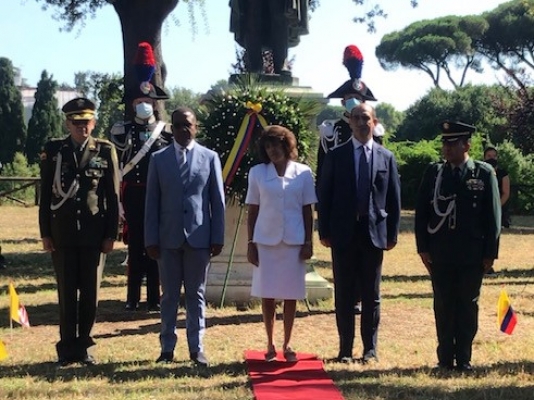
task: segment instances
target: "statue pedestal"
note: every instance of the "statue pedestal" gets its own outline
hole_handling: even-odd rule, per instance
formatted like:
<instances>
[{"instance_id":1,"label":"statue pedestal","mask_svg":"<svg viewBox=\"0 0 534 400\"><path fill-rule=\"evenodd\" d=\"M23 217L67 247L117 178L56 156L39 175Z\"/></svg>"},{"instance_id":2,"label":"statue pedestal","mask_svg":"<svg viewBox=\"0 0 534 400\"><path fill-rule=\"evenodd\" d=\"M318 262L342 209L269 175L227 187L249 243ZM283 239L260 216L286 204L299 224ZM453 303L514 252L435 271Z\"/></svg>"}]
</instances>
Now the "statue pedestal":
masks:
<instances>
[{"instance_id":1,"label":"statue pedestal","mask_svg":"<svg viewBox=\"0 0 534 400\"><path fill-rule=\"evenodd\" d=\"M226 210L225 245L221 254L212 259L207 281L206 298L209 302L220 305L233 242L237 229L239 228L233 260L228 275L224 304L237 303L248 303L254 299L250 295L252 276L254 266L248 262L246 257L248 244L246 221L247 221L245 209L238 228L240 205L234 205L228 205ZM319 300L333 298L333 288L325 279L320 276L309 265L306 277L306 284L307 300L314 303Z\"/></svg>"}]
</instances>

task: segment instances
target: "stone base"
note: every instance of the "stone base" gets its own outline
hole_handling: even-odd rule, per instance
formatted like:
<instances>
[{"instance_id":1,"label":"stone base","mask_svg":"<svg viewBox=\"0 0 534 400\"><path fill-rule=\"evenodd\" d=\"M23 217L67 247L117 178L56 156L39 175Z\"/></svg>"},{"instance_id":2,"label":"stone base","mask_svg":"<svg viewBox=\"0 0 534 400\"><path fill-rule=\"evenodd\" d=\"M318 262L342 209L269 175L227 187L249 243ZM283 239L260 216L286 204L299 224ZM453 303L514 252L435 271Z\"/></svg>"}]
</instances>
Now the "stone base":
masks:
<instances>
[{"instance_id":1,"label":"stone base","mask_svg":"<svg viewBox=\"0 0 534 400\"><path fill-rule=\"evenodd\" d=\"M246 211L243 211L237 238L233 261L228 274L224 305L239 303L248 303L255 300L250 294L253 270L254 266L248 262L246 255L248 244L246 233ZM221 299L233 241L235 236L239 218L240 209L239 205L228 205L226 211L225 247L220 255L212 259L207 281L206 300L218 306L221 305ZM306 275L306 286L307 300L312 303L333 297L333 287L323 278L314 271L312 267L308 265L308 271Z\"/></svg>"}]
</instances>

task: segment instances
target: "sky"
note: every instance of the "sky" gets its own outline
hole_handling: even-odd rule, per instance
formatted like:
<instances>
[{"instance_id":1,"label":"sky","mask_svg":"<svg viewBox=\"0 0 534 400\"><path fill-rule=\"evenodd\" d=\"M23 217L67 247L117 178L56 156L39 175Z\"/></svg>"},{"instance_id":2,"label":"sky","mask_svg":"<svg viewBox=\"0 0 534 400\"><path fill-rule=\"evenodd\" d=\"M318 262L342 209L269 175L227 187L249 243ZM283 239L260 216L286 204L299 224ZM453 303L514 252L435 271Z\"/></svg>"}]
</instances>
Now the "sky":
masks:
<instances>
[{"instance_id":1,"label":"sky","mask_svg":"<svg viewBox=\"0 0 534 400\"><path fill-rule=\"evenodd\" d=\"M506 1L492 0L419 0L419 6L412 10L409 0L382 0L381 3L388 14L388 19L376 21L377 33L368 33L366 27L352 20L369 6L356 6L352 0L321 0L318 9L311 15L309 35L301 36L301 43L290 51L289 58L294 57L293 75L299 79L299 84L326 96L350 77L342 62L343 49L351 43L359 47L364 57L362 78L380 102L391 103L397 110L405 110L434 86L429 76L422 72L408 70L384 71L373 53L383 35L393 31L401 30L413 22L442 16L479 14L493 9ZM63 23L54 19L54 9L42 10L42 3L35 0L2 0L9 3L8 12L0 13L0 35L3 39L0 48L0 57L7 57L21 70L22 76L30 86L36 85L44 69L59 82L74 85L74 72L85 71L122 73L122 38L119 20L111 5L98 10L94 18L88 18L84 27L75 27L72 32L60 31ZM186 4L181 2L165 24L162 36L163 57L168 69L166 88L183 87L203 94L218 80L229 79L231 64L236 62L236 44L229 30L230 9L227 0L205 0L204 13L196 7L197 33L193 35ZM482 74L468 72L467 82L494 84L499 78L489 66Z\"/></svg>"}]
</instances>

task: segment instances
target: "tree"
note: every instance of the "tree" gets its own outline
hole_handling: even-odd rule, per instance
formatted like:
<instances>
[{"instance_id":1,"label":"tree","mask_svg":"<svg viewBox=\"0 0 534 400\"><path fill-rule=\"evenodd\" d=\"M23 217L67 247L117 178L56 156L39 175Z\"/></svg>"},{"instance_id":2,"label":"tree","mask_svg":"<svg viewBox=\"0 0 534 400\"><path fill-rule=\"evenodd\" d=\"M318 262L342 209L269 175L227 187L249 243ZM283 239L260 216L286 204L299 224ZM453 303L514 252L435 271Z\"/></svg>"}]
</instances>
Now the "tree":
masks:
<instances>
[{"instance_id":1,"label":"tree","mask_svg":"<svg viewBox=\"0 0 534 400\"><path fill-rule=\"evenodd\" d=\"M447 91L437 88L431 90L405 112L405 119L398 129L396 135L396 140L405 140L418 141L422 139L433 139L440 134L439 123L445 120L460 120L475 125L478 132L482 132L488 140L494 143L498 143L506 139L509 133L507 116L497 104L511 104L510 94L505 88L498 86L474 86L468 85L453 91Z\"/></svg>"},{"instance_id":2,"label":"tree","mask_svg":"<svg viewBox=\"0 0 534 400\"><path fill-rule=\"evenodd\" d=\"M92 136L105 138L107 137L113 124L118 121L122 121L124 117L125 105L123 102L123 78L118 73L114 74L101 73L92 71L75 72L75 84L76 88L82 95L95 101L98 107L98 122Z\"/></svg>"},{"instance_id":3,"label":"tree","mask_svg":"<svg viewBox=\"0 0 534 400\"><path fill-rule=\"evenodd\" d=\"M368 10L366 11L358 17L353 18L353 22L366 24L368 28L368 32L372 33L376 32L375 22L376 18L387 18L388 15L385 11L380 5L381 1L376 0L372 1L364 0L352 0L358 6L362 6L366 5L369 6ZM418 0L410 0L410 5L415 8L418 4ZM314 3L319 3L319 0L313 0ZM314 6L312 9L318 6L318 4L314 4Z\"/></svg>"},{"instance_id":4,"label":"tree","mask_svg":"<svg viewBox=\"0 0 534 400\"><path fill-rule=\"evenodd\" d=\"M196 93L189 89L176 87L171 89L169 99L164 102L165 108L167 113L171 115L174 110L179 106L186 106L194 110L198 109L202 95L200 93Z\"/></svg>"},{"instance_id":5,"label":"tree","mask_svg":"<svg viewBox=\"0 0 534 400\"><path fill-rule=\"evenodd\" d=\"M502 4L493 10L483 14L488 24L488 29L480 40L477 50L489 59L496 69L501 69L508 75L515 86L523 90L531 83L529 74L524 74L526 70L534 71L534 0L516 0Z\"/></svg>"},{"instance_id":6,"label":"tree","mask_svg":"<svg viewBox=\"0 0 534 400\"><path fill-rule=\"evenodd\" d=\"M397 131L398 127L401 125L404 118L404 113L395 109L394 106L388 103L380 103L375 107L375 111L378 119L383 124L386 131L388 135L393 134Z\"/></svg>"},{"instance_id":7,"label":"tree","mask_svg":"<svg viewBox=\"0 0 534 400\"><path fill-rule=\"evenodd\" d=\"M416 22L410 25L405 29L388 34L383 37L375 53L382 67L386 70L394 70L399 67L420 70L429 75L436 87L440 87L441 71L445 72L446 76L455 88L463 86L468 70L482 71L480 64L481 56L476 53L476 45L486 30L488 24L482 16L470 16L464 17L448 16L435 19ZM462 68L462 73L459 79L454 78L452 74L453 67Z\"/></svg>"},{"instance_id":8,"label":"tree","mask_svg":"<svg viewBox=\"0 0 534 400\"><path fill-rule=\"evenodd\" d=\"M35 95L35 101L28 127L28 132L25 149L26 158L30 164L37 162L39 158L39 154L45 142L51 138L62 136L62 118L59 112L57 100L55 96L58 86L57 82L44 70L41 75L41 78L37 85L37 89Z\"/></svg>"},{"instance_id":9,"label":"tree","mask_svg":"<svg viewBox=\"0 0 534 400\"><path fill-rule=\"evenodd\" d=\"M0 162L5 165L12 162L17 151L22 152L26 141L26 127L24 121L24 113L21 94L15 84L14 79L13 64L8 58L0 57L0 153Z\"/></svg>"},{"instance_id":10,"label":"tree","mask_svg":"<svg viewBox=\"0 0 534 400\"><path fill-rule=\"evenodd\" d=\"M153 48L157 66L153 79L153 83L163 88L167 72L162 58L161 41L161 34L163 23L168 16L176 7L180 0L159 0L155 1L139 0L35 0L45 4L45 7L52 6L57 10L56 18L66 22L66 30L70 30L77 24L83 24L87 17L93 17L99 8L111 4L117 13L121 24L123 40L124 68L124 87L129 90L139 85L133 63L138 44L143 41L151 44ZM193 8L195 3L203 4L205 0L182 0L189 5L190 15L193 20ZM133 115L133 110L128 107L126 114ZM126 99L125 104L131 104L131 99ZM159 111L163 110L162 105L158 103Z\"/></svg>"}]
</instances>

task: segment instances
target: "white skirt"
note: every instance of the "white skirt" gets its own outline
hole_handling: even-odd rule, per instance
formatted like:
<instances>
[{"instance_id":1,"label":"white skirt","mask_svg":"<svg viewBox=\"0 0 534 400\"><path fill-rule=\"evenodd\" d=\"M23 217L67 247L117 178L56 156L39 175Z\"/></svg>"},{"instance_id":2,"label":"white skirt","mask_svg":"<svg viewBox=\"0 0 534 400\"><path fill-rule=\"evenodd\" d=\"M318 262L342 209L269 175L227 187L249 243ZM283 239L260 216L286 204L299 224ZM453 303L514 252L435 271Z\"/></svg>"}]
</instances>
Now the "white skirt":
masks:
<instances>
[{"instance_id":1,"label":"white skirt","mask_svg":"<svg viewBox=\"0 0 534 400\"><path fill-rule=\"evenodd\" d=\"M288 245L282 242L274 246L269 246L257 244L259 263L259 267L254 267L251 290L252 297L267 298L271 298L284 300L289 299L300 300L306 297L305 281L306 269L305 261L300 259L299 256L301 245Z\"/></svg>"}]
</instances>

